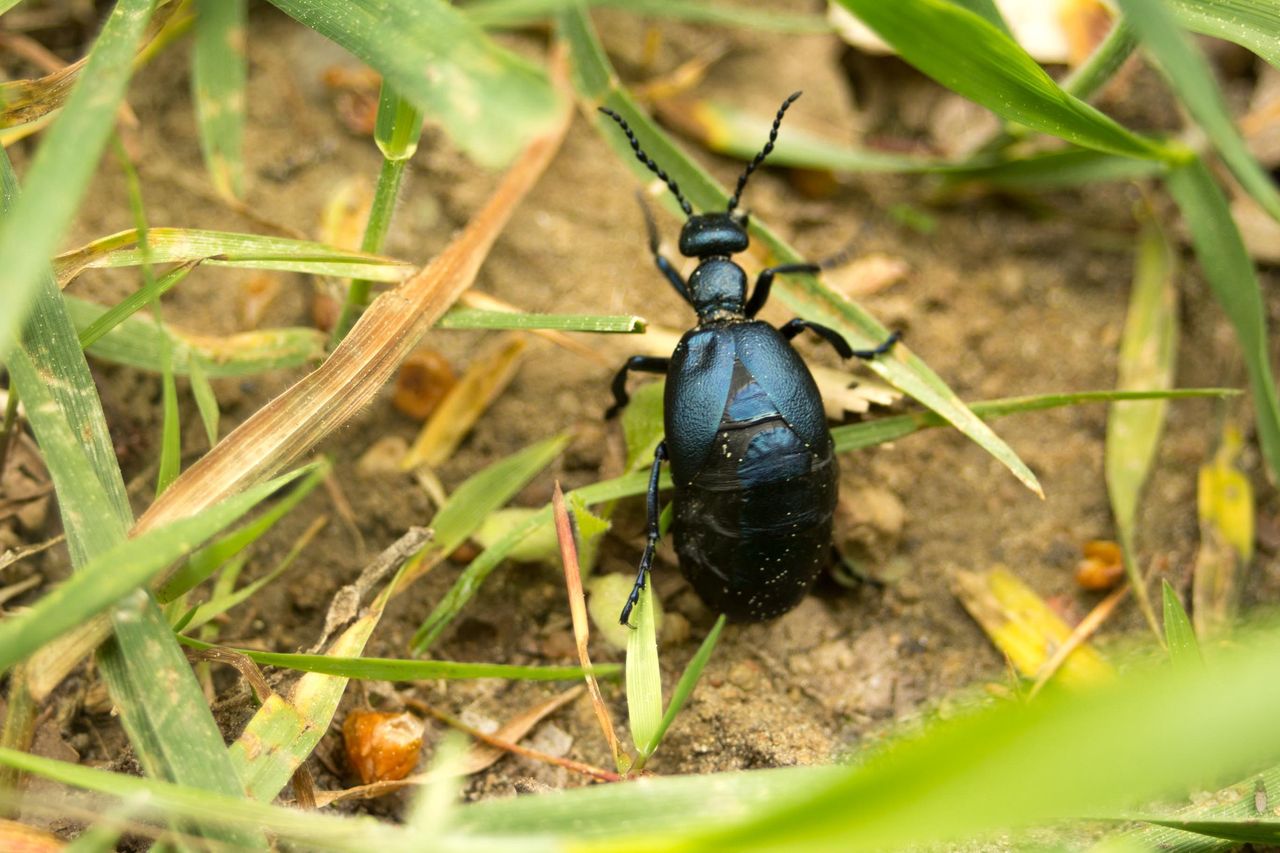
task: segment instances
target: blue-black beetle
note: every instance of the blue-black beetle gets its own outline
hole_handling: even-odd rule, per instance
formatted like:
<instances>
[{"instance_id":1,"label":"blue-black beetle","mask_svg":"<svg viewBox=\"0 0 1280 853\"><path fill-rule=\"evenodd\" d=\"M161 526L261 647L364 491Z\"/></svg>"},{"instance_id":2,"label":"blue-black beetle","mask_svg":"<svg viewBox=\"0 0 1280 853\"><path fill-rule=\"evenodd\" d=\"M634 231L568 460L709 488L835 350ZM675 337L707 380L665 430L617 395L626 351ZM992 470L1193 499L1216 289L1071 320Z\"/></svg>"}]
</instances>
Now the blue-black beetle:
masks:
<instances>
[{"instance_id":1,"label":"blue-black beetle","mask_svg":"<svg viewBox=\"0 0 1280 853\"><path fill-rule=\"evenodd\" d=\"M669 460L674 487L672 530L682 572L710 608L742 622L774 619L797 605L815 580L831 544L832 517L837 497L838 466L819 391L809 371L788 341L807 328L819 334L843 356L870 359L889 350L898 338L896 333L872 350L853 350L836 330L796 318L778 329L754 318L767 300L774 277L781 273L817 273L823 264L787 264L763 269L748 300L746 273L731 257L748 248L747 215L735 212L748 179L772 151L786 110L801 94L796 91L781 104L764 147L746 167L724 212L695 214L676 183L643 150L624 118L605 107L600 110L620 125L638 159L668 185L687 217L679 239L680 254L700 261L686 282L659 250L656 226L646 210L649 244L657 266L674 289L698 312L698 324L683 336L670 358L635 356L616 374L612 387L615 402L605 414L610 419L629 402L625 383L629 370L667 374L664 401L665 440L656 448L647 495L647 541L634 587L619 620L625 625L645 583L659 536L658 486L661 463Z\"/></svg>"}]
</instances>

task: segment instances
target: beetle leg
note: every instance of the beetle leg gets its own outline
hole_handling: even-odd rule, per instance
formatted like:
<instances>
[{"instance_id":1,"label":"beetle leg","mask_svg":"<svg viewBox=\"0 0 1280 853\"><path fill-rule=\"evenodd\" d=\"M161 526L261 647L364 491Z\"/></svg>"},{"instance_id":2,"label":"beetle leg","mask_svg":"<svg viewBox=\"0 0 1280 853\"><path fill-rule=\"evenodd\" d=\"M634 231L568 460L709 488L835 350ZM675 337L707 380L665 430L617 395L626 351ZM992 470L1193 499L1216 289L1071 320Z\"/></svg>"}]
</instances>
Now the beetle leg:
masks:
<instances>
[{"instance_id":1,"label":"beetle leg","mask_svg":"<svg viewBox=\"0 0 1280 853\"><path fill-rule=\"evenodd\" d=\"M644 216L648 238L648 245L656 265L679 295L688 303L693 304L685 282L680 274L671 263L660 251L660 241L657 226L652 213L646 203L642 192L637 191L636 196Z\"/></svg>"},{"instance_id":2,"label":"beetle leg","mask_svg":"<svg viewBox=\"0 0 1280 853\"><path fill-rule=\"evenodd\" d=\"M745 306L744 313L747 318L753 318L763 307L769 297L774 276L778 274L793 273L803 273L816 274L823 269L822 265L810 263L792 263L764 269L759 275L750 298Z\"/></svg>"},{"instance_id":3,"label":"beetle leg","mask_svg":"<svg viewBox=\"0 0 1280 853\"><path fill-rule=\"evenodd\" d=\"M901 332L895 331L883 342L874 348L862 350L853 350L837 330L796 317L778 330L786 339L791 340L803 331L808 329L818 334L831 344L844 359L855 357L866 360L870 360L889 351L901 338Z\"/></svg>"},{"instance_id":4,"label":"beetle leg","mask_svg":"<svg viewBox=\"0 0 1280 853\"><path fill-rule=\"evenodd\" d=\"M636 355L630 358L616 374L612 384L612 391L615 402L603 415L606 420L614 418L629 403L630 398L626 388L627 375L629 371L635 371L666 374L671 359L664 357L657 357Z\"/></svg>"},{"instance_id":5,"label":"beetle leg","mask_svg":"<svg viewBox=\"0 0 1280 853\"><path fill-rule=\"evenodd\" d=\"M646 546L642 555L635 583L620 616L620 624L629 626L629 617L645 585L660 535L658 501L658 487L661 463L668 458L666 444L664 440L656 447L646 499L648 521Z\"/></svg>"}]
</instances>

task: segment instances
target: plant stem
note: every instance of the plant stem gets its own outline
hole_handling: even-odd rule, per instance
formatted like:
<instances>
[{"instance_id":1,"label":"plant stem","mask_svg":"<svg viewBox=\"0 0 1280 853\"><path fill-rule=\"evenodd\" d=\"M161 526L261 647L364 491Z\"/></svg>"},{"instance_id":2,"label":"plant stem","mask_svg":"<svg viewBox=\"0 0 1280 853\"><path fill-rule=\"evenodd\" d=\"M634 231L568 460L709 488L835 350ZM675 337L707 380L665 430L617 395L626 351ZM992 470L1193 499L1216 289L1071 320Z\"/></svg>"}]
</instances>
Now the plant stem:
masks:
<instances>
[{"instance_id":1,"label":"plant stem","mask_svg":"<svg viewBox=\"0 0 1280 853\"><path fill-rule=\"evenodd\" d=\"M1063 80L1062 87L1067 93L1086 101L1112 78L1137 45L1136 37L1124 19L1120 17L1116 19L1109 33L1089 57Z\"/></svg>"},{"instance_id":2,"label":"plant stem","mask_svg":"<svg viewBox=\"0 0 1280 853\"><path fill-rule=\"evenodd\" d=\"M362 251L375 254L380 252L388 230L401 183L407 159L384 159L361 247ZM332 333L331 344L336 345L345 337L359 314L368 303L372 282L367 280L352 280L342 311Z\"/></svg>"},{"instance_id":3,"label":"plant stem","mask_svg":"<svg viewBox=\"0 0 1280 853\"><path fill-rule=\"evenodd\" d=\"M15 388L11 386L7 392L7 399L3 422L0 428L0 481L2 481L10 448L16 437L16 424L19 400L18 394Z\"/></svg>"}]
</instances>

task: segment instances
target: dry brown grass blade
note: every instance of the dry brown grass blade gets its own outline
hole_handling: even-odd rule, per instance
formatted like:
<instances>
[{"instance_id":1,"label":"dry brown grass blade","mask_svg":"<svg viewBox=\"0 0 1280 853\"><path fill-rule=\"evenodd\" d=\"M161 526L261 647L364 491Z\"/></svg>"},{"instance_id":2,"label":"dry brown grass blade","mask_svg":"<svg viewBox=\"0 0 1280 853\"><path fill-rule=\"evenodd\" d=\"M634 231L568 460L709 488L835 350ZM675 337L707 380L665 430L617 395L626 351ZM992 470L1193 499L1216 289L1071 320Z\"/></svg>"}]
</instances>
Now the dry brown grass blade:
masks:
<instances>
[{"instance_id":1,"label":"dry brown grass blade","mask_svg":"<svg viewBox=\"0 0 1280 853\"><path fill-rule=\"evenodd\" d=\"M559 148L572 114L567 109L559 125L527 146L488 201L444 251L419 272L374 300L350 333L323 364L250 417L184 472L136 522L131 536L192 515L283 470L353 416L371 400L418 341L473 282L481 264L513 211L540 177ZM42 649L33 659L32 695L42 700L80 660L108 636L107 620L98 619Z\"/></svg>"},{"instance_id":2,"label":"dry brown grass blade","mask_svg":"<svg viewBox=\"0 0 1280 853\"><path fill-rule=\"evenodd\" d=\"M605 703L597 681L591 673L592 667L588 652L589 626L574 534L560 485L557 480L553 494L553 509L557 538L559 542L564 569L576 644L581 665L587 672L585 679L591 695L594 710L615 761L615 766L622 767L624 759L608 709Z\"/></svg>"},{"instance_id":3,"label":"dry brown grass blade","mask_svg":"<svg viewBox=\"0 0 1280 853\"><path fill-rule=\"evenodd\" d=\"M949 578L953 593L998 649L1004 654L1023 677L1034 678L1043 671L1058 649L1071 643L1072 630L1038 595L1004 567L998 566L986 572L953 571ZM1068 689L1078 689L1106 682L1115 677L1115 670L1092 646L1078 641L1056 667L1058 684Z\"/></svg>"},{"instance_id":4,"label":"dry brown grass blade","mask_svg":"<svg viewBox=\"0 0 1280 853\"><path fill-rule=\"evenodd\" d=\"M1127 584L1114 590L1094 607L1074 628L1066 641L1059 645L1052 655L1043 665L1032 687L1028 693L1027 699L1034 698L1075 650L1089 640L1111 615L1127 594L1130 588Z\"/></svg>"}]
</instances>

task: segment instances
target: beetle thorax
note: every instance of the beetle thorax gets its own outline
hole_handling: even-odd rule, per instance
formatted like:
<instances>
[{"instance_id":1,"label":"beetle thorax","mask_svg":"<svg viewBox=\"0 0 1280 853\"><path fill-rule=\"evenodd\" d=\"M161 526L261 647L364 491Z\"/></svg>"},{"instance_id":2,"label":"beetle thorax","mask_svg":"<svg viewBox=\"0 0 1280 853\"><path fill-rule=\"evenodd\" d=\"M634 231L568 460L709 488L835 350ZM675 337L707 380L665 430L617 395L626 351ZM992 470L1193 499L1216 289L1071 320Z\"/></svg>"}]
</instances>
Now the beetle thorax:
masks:
<instances>
[{"instance_id":1,"label":"beetle thorax","mask_svg":"<svg viewBox=\"0 0 1280 853\"><path fill-rule=\"evenodd\" d=\"M746 275L742 268L728 257L705 258L689 276L688 285L693 304L701 322L743 317L747 283Z\"/></svg>"}]
</instances>

